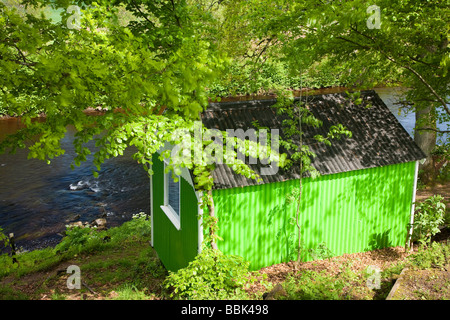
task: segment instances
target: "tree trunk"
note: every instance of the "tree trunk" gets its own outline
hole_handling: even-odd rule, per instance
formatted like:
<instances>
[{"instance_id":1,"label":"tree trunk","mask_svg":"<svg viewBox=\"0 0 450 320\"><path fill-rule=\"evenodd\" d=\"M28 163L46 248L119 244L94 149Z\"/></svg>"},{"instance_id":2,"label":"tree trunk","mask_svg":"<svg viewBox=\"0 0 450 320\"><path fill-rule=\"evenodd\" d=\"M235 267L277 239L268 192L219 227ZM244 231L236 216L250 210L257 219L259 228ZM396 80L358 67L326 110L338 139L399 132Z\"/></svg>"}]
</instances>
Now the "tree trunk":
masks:
<instances>
[{"instance_id":1,"label":"tree trunk","mask_svg":"<svg viewBox=\"0 0 450 320\"><path fill-rule=\"evenodd\" d=\"M419 165L419 170L421 170L420 179L426 184L433 183L436 177L433 160L431 156L431 152L436 144L436 132L429 130L419 130L422 128L427 128L436 129L436 120L434 116L434 108L431 106L424 108L418 108L415 113L416 119L415 131L414 135L414 139L418 146L423 150L427 157L425 162Z\"/></svg>"},{"instance_id":2,"label":"tree trunk","mask_svg":"<svg viewBox=\"0 0 450 320\"><path fill-rule=\"evenodd\" d=\"M302 187L303 165L303 160L304 159L300 158L299 171L299 193L297 201L296 223L298 231L298 243L297 260L297 264L300 264L301 260L301 249L302 245L301 240L301 228L299 218L300 220L300 208L302 192ZM302 121L302 114L299 110L299 148L300 152L303 152L302 147L303 149L303 142Z\"/></svg>"}]
</instances>

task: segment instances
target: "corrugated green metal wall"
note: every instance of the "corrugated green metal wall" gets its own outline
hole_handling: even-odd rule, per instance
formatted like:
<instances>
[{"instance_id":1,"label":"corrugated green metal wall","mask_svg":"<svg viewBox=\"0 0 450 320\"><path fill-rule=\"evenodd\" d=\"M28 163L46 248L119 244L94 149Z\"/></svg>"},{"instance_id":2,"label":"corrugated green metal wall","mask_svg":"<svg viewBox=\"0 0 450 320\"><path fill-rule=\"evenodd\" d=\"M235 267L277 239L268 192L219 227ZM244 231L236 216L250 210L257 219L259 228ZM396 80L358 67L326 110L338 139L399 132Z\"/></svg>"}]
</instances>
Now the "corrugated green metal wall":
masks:
<instances>
[{"instance_id":1,"label":"corrugated green metal wall","mask_svg":"<svg viewBox=\"0 0 450 320\"><path fill-rule=\"evenodd\" d=\"M415 167L415 162L406 163L376 168L322 176L314 180L308 178L303 180L303 191L301 205L302 242L304 247L304 260L312 260L308 250L317 248L320 243L325 243L327 248L335 255L367 251L379 248L404 245L411 208ZM297 231L294 220L296 204L286 204L286 196L293 188L298 186L298 180L290 181L240 188L217 190L213 193L216 211L219 221L219 234L224 240L218 242L219 249L226 254L237 254L250 261L252 270L266 266L296 259Z\"/></svg>"},{"instance_id":2,"label":"corrugated green metal wall","mask_svg":"<svg viewBox=\"0 0 450 320\"><path fill-rule=\"evenodd\" d=\"M177 230L172 223L167 217L160 207L164 202L164 164L159 160L157 154L153 158L153 164L152 168L154 172L152 179L153 225L153 245L165 267L169 270L175 271L188 265L188 263L194 259L198 251L198 202L193 188L186 180L180 178L181 183L180 190L180 230Z\"/></svg>"}]
</instances>

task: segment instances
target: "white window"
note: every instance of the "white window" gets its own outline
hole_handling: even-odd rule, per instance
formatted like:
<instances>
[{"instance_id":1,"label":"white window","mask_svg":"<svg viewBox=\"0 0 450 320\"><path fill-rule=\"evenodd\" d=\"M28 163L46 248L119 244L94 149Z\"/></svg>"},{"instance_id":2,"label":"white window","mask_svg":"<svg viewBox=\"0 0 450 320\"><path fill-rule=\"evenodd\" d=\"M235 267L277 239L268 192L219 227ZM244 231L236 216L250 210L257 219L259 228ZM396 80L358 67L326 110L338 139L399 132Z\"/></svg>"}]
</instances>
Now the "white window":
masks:
<instances>
[{"instance_id":1,"label":"white window","mask_svg":"<svg viewBox=\"0 0 450 320\"><path fill-rule=\"evenodd\" d=\"M169 219L179 231L180 228L180 178L182 177L176 176L178 181L175 181L172 175L172 171L164 174L164 204L161 208ZM167 167L165 162L164 169Z\"/></svg>"}]
</instances>

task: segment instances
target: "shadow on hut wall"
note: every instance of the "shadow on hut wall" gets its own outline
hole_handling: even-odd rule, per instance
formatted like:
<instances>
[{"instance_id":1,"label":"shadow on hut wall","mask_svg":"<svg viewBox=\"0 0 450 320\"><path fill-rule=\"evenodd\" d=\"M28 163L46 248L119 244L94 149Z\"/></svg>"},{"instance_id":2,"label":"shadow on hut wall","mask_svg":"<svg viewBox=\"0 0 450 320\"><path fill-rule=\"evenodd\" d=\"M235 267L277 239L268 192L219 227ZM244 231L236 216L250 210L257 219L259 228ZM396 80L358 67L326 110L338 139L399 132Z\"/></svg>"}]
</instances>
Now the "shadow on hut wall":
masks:
<instances>
[{"instance_id":1,"label":"shadow on hut wall","mask_svg":"<svg viewBox=\"0 0 450 320\"><path fill-rule=\"evenodd\" d=\"M274 195L277 200L278 198L278 203L270 208L268 208L267 214L267 218L265 222L265 228L270 228L270 226L276 225L275 234L276 243L279 245L279 260L282 262L288 262L297 259L297 247L298 243L297 238L297 231L295 219L295 209L297 206L297 201L289 201L288 195L293 192L295 186L293 186L294 181L286 182L286 185L280 184L279 187L275 188Z\"/></svg>"},{"instance_id":2,"label":"shadow on hut wall","mask_svg":"<svg viewBox=\"0 0 450 320\"><path fill-rule=\"evenodd\" d=\"M386 248L391 246L391 243L389 237L391 230L392 229L390 229L380 233L372 233L369 237L369 242L368 246L363 250L366 251L370 251L378 249Z\"/></svg>"},{"instance_id":3,"label":"shadow on hut wall","mask_svg":"<svg viewBox=\"0 0 450 320\"><path fill-rule=\"evenodd\" d=\"M409 170L410 164L403 164L399 165L391 165L365 170L363 174L357 179L353 181L355 193L355 204L358 217L358 221L361 225L360 235L364 251L368 251L395 246L402 245L407 232L406 225L409 218L410 201L412 196L412 191L409 187L411 184Z\"/></svg>"},{"instance_id":4,"label":"shadow on hut wall","mask_svg":"<svg viewBox=\"0 0 450 320\"><path fill-rule=\"evenodd\" d=\"M315 215L320 198L321 189L315 184L317 180L306 176L303 180L302 193L300 202L299 215L300 235L301 239L300 243L301 257L301 261L309 261L313 259L311 252L315 250L319 245L325 243L322 225L318 225L318 219ZM284 209L286 213L285 221L289 221L291 228L290 238L285 240L287 245L288 261L297 260L298 250L298 229L296 220L298 201L289 201L287 195L292 193L299 185L299 180L292 180L284 193Z\"/></svg>"}]
</instances>

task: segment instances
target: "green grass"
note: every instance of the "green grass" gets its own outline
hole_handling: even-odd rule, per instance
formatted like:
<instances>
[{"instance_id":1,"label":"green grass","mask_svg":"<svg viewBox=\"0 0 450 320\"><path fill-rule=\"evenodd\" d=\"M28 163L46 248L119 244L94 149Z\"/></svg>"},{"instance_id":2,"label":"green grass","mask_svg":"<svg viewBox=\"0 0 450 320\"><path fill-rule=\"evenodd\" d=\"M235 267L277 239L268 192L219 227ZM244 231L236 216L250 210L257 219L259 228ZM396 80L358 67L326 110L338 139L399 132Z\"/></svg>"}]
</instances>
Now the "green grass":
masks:
<instances>
[{"instance_id":1,"label":"green grass","mask_svg":"<svg viewBox=\"0 0 450 320\"><path fill-rule=\"evenodd\" d=\"M13 289L8 286L0 286L0 296L2 300L28 300L29 298L29 296L19 291Z\"/></svg>"},{"instance_id":2,"label":"green grass","mask_svg":"<svg viewBox=\"0 0 450 320\"><path fill-rule=\"evenodd\" d=\"M7 255L0 256L0 300L21 300L46 298L55 300L80 299L87 295L89 299L97 298L127 300L158 299L170 299L170 293L164 285L168 273L161 263L154 250L149 243L151 237L150 222L147 216L140 216L120 226L103 231L91 229L76 229L68 230L67 235L57 247L21 253L17 257L19 265L12 263L12 259ZM277 283L282 285L286 294L279 299L302 300L378 300L385 299L393 286L393 281L405 267L413 267L421 270L431 268L442 268L450 262L450 243L434 243L430 246L422 248L416 253L381 271L381 288L374 290L368 288L367 281L371 274L367 270L356 273L351 270L351 261L343 265L337 274L332 274L326 270L319 271L307 270L291 274L283 281L275 283L264 280L259 283L267 291ZM79 290L68 290L66 280L69 275L65 272L68 265L76 265L80 267L82 281L95 291L97 296L92 296L90 290L84 286ZM249 299L261 299L263 292L254 292L248 295ZM242 297L246 296L244 289L250 282L244 283L238 289ZM418 295L425 299L427 293L419 288ZM448 290L442 293L444 297L448 297ZM191 284L193 279L188 278L184 280ZM225 297L230 300L231 295Z\"/></svg>"},{"instance_id":3,"label":"green grass","mask_svg":"<svg viewBox=\"0 0 450 320\"><path fill-rule=\"evenodd\" d=\"M368 297L370 291L366 286L362 285L366 282L368 275L364 274L358 274L350 270L350 266L344 266L337 275L331 275L325 270L319 271L305 270L298 273L289 275L283 285L286 292L285 299L292 300L350 300L356 297L359 299Z\"/></svg>"},{"instance_id":4,"label":"green grass","mask_svg":"<svg viewBox=\"0 0 450 320\"><path fill-rule=\"evenodd\" d=\"M87 228L75 228L67 230L65 238L56 247L17 254L18 264L12 264L12 258L7 255L0 256L0 299L27 299L36 298L44 292L52 292L49 298L58 300L65 299L68 294L64 278L69 276L60 267L69 264L80 266L81 278L92 287L101 288L98 293L108 297L108 291L115 291L119 297L126 297L143 298L145 293L148 300L154 296L150 288L158 287L158 282L163 280L167 274L149 243L151 235L150 221L146 215L140 215L120 226L103 231ZM19 291L31 283L38 285L32 297ZM88 292L85 287L80 292ZM2 283L5 278L9 280Z\"/></svg>"},{"instance_id":5,"label":"green grass","mask_svg":"<svg viewBox=\"0 0 450 320\"><path fill-rule=\"evenodd\" d=\"M450 263L450 241L445 242L441 243L434 242L428 247L424 246L420 247L419 251L415 254L410 257L410 265L418 269L441 268L445 266Z\"/></svg>"},{"instance_id":6,"label":"green grass","mask_svg":"<svg viewBox=\"0 0 450 320\"><path fill-rule=\"evenodd\" d=\"M115 295L110 299L115 300L147 300L151 297L144 292L146 291L140 290L133 285L128 284L124 284L115 291L116 295Z\"/></svg>"}]
</instances>

